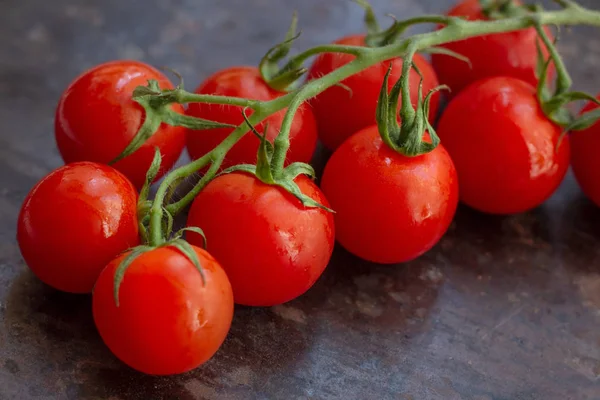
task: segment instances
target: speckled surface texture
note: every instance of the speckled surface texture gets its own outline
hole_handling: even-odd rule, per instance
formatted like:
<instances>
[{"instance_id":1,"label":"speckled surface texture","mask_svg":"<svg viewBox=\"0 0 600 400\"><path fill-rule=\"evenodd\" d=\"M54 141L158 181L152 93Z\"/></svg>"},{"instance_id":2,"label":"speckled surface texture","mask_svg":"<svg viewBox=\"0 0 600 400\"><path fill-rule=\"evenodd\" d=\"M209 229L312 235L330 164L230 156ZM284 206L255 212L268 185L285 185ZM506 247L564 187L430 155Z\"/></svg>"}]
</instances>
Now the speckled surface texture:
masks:
<instances>
[{"instance_id":1,"label":"speckled surface texture","mask_svg":"<svg viewBox=\"0 0 600 400\"><path fill-rule=\"evenodd\" d=\"M362 11L347 0L146 0L52 0L3 0L0 4L0 400L59 399L183 399L370 399L575 400L600 399L600 211L583 198L570 174L558 193L542 207L524 215L505 218L489 217L461 207L454 224L440 244L419 260L403 265L383 267L366 264L337 249L327 271L312 290L296 301L275 308L237 308L231 332L223 347L211 361L194 372L168 379L144 376L123 366L103 345L93 325L89 297L62 295L42 285L25 267L15 241L15 221L22 199L39 178L62 163L53 142L53 112L62 89L85 68L106 60L126 57L173 67L186 77L189 89L222 66L257 63L263 53L284 34L293 9L298 9L303 35L296 46L301 49L361 29ZM561 46L579 89L600 90L600 31L576 28L564 34ZM375 0L375 9L381 17L387 12L402 17L427 12L441 12L451 4L450 0ZM596 0L586 0L588 6L600 7Z\"/></svg>"}]
</instances>

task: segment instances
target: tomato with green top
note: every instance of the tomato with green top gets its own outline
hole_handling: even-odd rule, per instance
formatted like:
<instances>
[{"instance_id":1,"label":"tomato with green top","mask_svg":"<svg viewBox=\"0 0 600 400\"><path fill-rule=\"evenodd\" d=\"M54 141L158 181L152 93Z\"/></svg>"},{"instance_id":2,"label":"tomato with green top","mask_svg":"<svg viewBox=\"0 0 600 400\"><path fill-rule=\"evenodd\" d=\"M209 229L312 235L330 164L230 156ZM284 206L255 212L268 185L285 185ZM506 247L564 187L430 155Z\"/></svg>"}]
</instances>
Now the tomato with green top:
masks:
<instances>
[{"instance_id":1,"label":"tomato with green top","mask_svg":"<svg viewBox=\"0 0 600 400\"><path fill-rule=\"evenodd\" d=\"M389 91L401 75L403 62L402 58L396 58L376 64L341 81L339 85L335 85L325 90L309 101L317 119L319 139L329 150L334 150L342 144L346 139L359 130L375 124L376 109L383 79L391 63L392 66L388 87ZM336 70L355 59L353 55L338 53L323 53L316 58L309 70L307 79L312 80L319 78ZM425 95L438 86L438 79L434 70L427 60L419 54L415 54L414 62L423 75L423 94ZM421 77L413 67L410 71L409 79L410 87L410 101L415 106L418 101L418 90ZM365 46L365 34L358 34L344 37L333 43L341 45ZM430 121L434 120L437 114L439 102L439 92L432 95L429 117Z\"/></svg>"},{"instance_id":2,"label":"tomato with green top","mask_svg":"<svg viewBox=\"0 0 600 400\"><path fill-rule=\"evenodd\" d=\"M141 254L126 268L118 293L119 305L116 304L114 296L115 274L120 264L130 253L125 253L108 264L99 277L93 292L93 316L98 331L104 342L116 357L131 367L146 374L159 375L181 374L196 368L208 360L215 354L226 338L232 322L234 306L231 286L225 273L217 261L206 251L197 247L192 248L199 260L204 278L187 256L174 246L164 246Z\"/></svg>"}]
</instances>

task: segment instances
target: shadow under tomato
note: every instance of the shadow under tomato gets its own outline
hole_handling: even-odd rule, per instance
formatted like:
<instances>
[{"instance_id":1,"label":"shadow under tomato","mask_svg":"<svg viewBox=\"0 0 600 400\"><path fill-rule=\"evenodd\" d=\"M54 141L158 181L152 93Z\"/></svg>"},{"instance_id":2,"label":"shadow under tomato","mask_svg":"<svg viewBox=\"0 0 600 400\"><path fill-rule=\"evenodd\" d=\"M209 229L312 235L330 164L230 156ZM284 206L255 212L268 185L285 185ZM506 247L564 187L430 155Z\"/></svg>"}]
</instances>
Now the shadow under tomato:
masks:
<instances>
[{"instance_id":1,"label":"shadow under tomato","mask_svg":"<svg viewBox=\"0 0 600 400\"><path fill-rule=\"evenodd\" d=\"M326 321L339 330L349 329L360 335L393 330L404 332L408 335L426 321L430 309L435 302L438 289L443 283L443 275L434 254L421 257L416 260L402 264L390 265L380 265L361 260L348 252L338 244L335 249L329 265L322 276L306 294L291 302L287 306L297 308L304 313L322 321Z\"/></svg>"}]
</instances>

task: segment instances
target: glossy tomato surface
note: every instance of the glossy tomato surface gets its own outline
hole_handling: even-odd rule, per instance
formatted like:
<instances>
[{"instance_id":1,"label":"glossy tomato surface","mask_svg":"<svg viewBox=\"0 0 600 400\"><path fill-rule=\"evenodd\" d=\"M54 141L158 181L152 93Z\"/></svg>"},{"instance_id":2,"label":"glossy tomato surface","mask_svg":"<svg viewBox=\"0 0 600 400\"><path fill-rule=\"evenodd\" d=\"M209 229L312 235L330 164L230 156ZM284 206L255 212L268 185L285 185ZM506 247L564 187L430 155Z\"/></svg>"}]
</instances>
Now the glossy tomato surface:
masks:
<instances>
[{"instance_id":1,"label":"glossy tomato surface","mask_svg":"<svg viewBox=\"0 0 600 400\"><path fill-rule=\"evenodd\" d=\"M17 237L22 256L29 267L43 282L59 290L76 293L87 293L91 291L98 276L104 267L120 253L139 243L136 210L137 192L131 183L121 173L106 165L89 162L78 162L61 167L53 171L36 184L25 199L18 218Z\"/></svg>"},{"instance_id":2,"label":"glossy tomato surface","mask_svg":"<svg viewBox=\"0 0 600 400\"><path fill-rule=\"evenodd\" d=\"M203 229L207 238L207 248L219 261L225 270L231 282L236 303L253 306L270 306L290 301L307 291L320 276L328 264L334 245L334 224L332 214L319 208L306 208L294 197L280 188L262 183L254 175L235 172L217 177L201 192L192 205L187 222L188 226L197 226ZM302 175L295 179L302 192L327 207L327 201L317 186L306 176ZM189 234L190 243L201 244L202 240L198 234Z\"/></svg>"},{"instance_id":3,"label":"glossy tomato surface","mask_svg":"<svg viewBox=\"0 0 600 400\"><path fill-rule=\"evenodd\" d=\"M320 186L335 210L336 239L345 249L357 256L368 261L385 264L405 262L416 258L432 248L448 229L455 213L458 200L458 186L456 172L449 155L441 145L428 154L415 157L406 157L392 150L382 141L376 126L371 126L354 134L336 150L326 165Z\"/></svg>"},{"instance_id":4,"label":"glossy tomato surface","mask_svg":"<svg viewBox=\"0 0 600 400\"><path fill-rule=\"evenodd\" d=\"M187 257L174 247L162 247L139 255L127 269L119 289L119 304L117 308L113 295L115 271L126 254L112 261L102 272L94 289L93 298L93 311L95 324L103 340L116 357L131 367L146 374L159 375L179 374L194 369L212 357L224 341L231 325L234 304L231 288L226 275L216 260L206 251L195 247L205 278L204 283L199 272Z\"/></svg>"},{"instance_id":5,"label":"glossy tomato surface","mask_svg":"<svg viewBox=\"0 0 600 400\"><path fill-rule=\"evenodd\" d=\"M144 109L130 97L137 86L146 86L150 79L157 80L162 89L174 88L172 84L164 74L148 65L137 61L122 60L108 62L89 69L75 79L64 92L59 101L55 117L55 137L60 152L65 163L80 161L92 161L102 163L109 163L122 152L135 136L144 120ZM135 153L113 165L114 167L126 175L139 190L143 184L146 173L153 159L156 146L160 149L162 157L161 169L156 179L158 179L175 164L185 145L185 129L162 124L156 133L141 146ZM183 107L177 104L172 109L183 114Z\"/></svg>"},{"instance_id":6,"label":"glossy tomato surface","mask_svg":"<svg viewBox=\"0 0 600 400\"><path fill-rule=\"evenodd\" d=\"M526 82L511 77L495 77L476 82L468 87L450 103L441 118L437 131L443 144L450 154L458 171L461 201L480 211L496 214L510 214L523 212L541 205L557 189L564 177L569 165L570 149L569 142L566 138L556 150L561 130L545 116L539 104L534 87Z\"/></svg>"},{"instance_id":7,"label":"glossy tomato surface","mask_svg":"<svg viewBox=\"0 0 600 400\"><path fill-rule=\"evenodd\" d=\"M399 58L377 64L341 81L351 92L341 86L332 86L309 101L317 118L319 137L325 146L332 150L336 149L344 140L361 129L375 124L376 108L384 77L391 63L392 69L389 79L388 90L392 88L401 75L403 61ZM308 73L308 79L315 79L327 74L345 65L354 59L352 55L336 53L323 53L316 58ZM438 86L438 80L435 72L427 60L417 53L414 58L415 63L424 76L423 87L424 96L431 90ZM410 76L411 103L416 106L418 98L418 87L421 79L418 73L412 68ZM365 46L365 34L344 37L333 43L344 45ZM429 118L432 122L437 113L439 101L439 94L435 93L432 98Z\"/></svg>"},{"instance_id":8,"label":"glossy tomato surface","mask_svg":"<svg viewBox=\"0 0 600 400\"><path fill-rule=\"evenodd\" d=\"M441 84L447 84L451 89L450 96L455 96L469 84L483 78L497 76L510 76L521 79L535 86L538 81L536 75L537 55L536 42L539 36L534 28L503 33L479 36L460 41L444 44L446 48L469 58L471 65L450 56L439 54L432 54L432 63ZM450 16L462 17L469 20L486 20L479 0L466 0L459 3L446 14ZM549 53L542 44L543 53L546 59ZM550 29L546 31L551 35Z\"/></svg>"},{"instance_id":9,"label":"glossy tomato surface","mask_svg":"<svg viewBox=\"0 0 600 400\"><path fill-rule=\"evenodd\" d=\"M597 205L600 206L600 158L597 153L600 145L600 122L583 131L575 131L570 133L569 140L571 147L571 163L573 171L577 181L585 195ZM596 104L590 102L583 108L582 112L590 111L598 108ZM600 95L597 96L600 100Z\"/></svg>"},{"instance_id":10,"label":"glossy tomato surface","mask_svg":"<svg viewBox=\"0 0 600 400\"><path fill-rule=\"evenodd\" d=\"M226 68L214 74L205 80L194 92L201 94L211 94L267 101L277 98L283 94L270 88L262 78L257 68L248 66ZM302 105L296 113L293 120L290 133L290 147L287 157L287 163L298 162L309 162L315 150L317 138L317 130L315 118L309 107ZM188 130L187 137L187 149L192 159L200 158L221 143L231 132L231 127L200 131ZM200 103L191 103L187 111L189 115L220 122L238 125L244 122L242 114L243 107L233 106L215 105ZM259 140L254 134L248 133L228 152L222 167L245 163L255 164L258 150ZM272 115L256 127L259 132L264 133L264 128L267 124L267 139L272 142L278 134L282 124L286 109ZM247 116L252 113L248 109Z\"/></svg>"}]
</instances>

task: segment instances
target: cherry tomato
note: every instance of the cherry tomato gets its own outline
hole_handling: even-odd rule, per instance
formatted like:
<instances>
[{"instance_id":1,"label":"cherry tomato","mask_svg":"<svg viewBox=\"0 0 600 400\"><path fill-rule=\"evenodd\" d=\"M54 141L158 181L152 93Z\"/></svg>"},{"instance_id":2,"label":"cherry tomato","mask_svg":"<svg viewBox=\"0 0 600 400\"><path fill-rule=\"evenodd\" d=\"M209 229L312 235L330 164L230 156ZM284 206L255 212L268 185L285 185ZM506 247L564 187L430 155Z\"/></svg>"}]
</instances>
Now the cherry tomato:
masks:
<instances>
[{"instance_id":1,"label":"cherry tomato","mask_svg":"<svg viewBox=\"0 0 600 400\"><path fill-rule=\"evenodd\" d=\"M598 174L600 170L600 157L595 153L600 145L600 123L596 123L591 127L583 131L575 131L570 133L569 140L571 147L571 164L573 171L575 177L585 195L597 205L600 206L600 180ZM591 101L583 108L582 113L596 109L598 106ZM597 96L600 100L600 95Z\"/></svg>"},{"instance_id":2,"label":"cherry tomato","mask_svg":"<svg viewBox=\"0 0 600 400\"><path fill-rule=\"evenodd\" d=\"M45 283L59 290L76 293L89 293L102 269L120 253L139 243L136 211L137 191L125 176L109 166L90 162L78 162L61 167L53 171L36 184L25 199L18 218L17 237L22 255L30 269Z\"/></svg>"},{"instance_id":3,"label":"cherry tomato","mask_svg":"<svg viewBox=\"0 0 600 400\"><path fill-rule=\"evenodd\" d=\"M496 214L508 214L519 213L537 207L553 194L565 176L569 163L570 149L568 140L563 140L556 151L561 129L544 115L538 101L535 88L527 82L512 77L493 77L473 83L451 101L441 118L437 132L453 160L458 171L461 201L480 211Z\"/></svg>"},{"instance_id":4,"label":"cherry tomato","mask_svg":"<svg viewBox=\"0 0 600 400\"><path fill-rule=\"evenodd\" d=\"M376 108L383 80L391 62L392 65L388 91L392 88L401 75L403 62L400 57L395 59L377 64L341 81L346 88L339 86L333 86L325 90L310 101L317 120L319 137L322 143L331 150L335 150L343 141L362 128L375 124ZM308 73L308 80L316 79L341 67L354 59L353 55L334 53L323 53L316 58ZM424 76L423 87L424 96L431 90L438 86L438 80L435 72L429 63L417 53L414 57L414 62ZM421 79L418 73L412 68L410 75L411 103L416 106L418 98L418 87ZM344 45L365 46L365 34L344 37L333 43ZM432 96L429 118L432 122L437 114L439 100L439 93Z\"/></svg>"},{"instance_id":5,"label":"cherry tomato","mask_svg":"<svg viewBox=\"0 0 600 400\"><path fill-rule=\"evenodd\" d=\"M165 375L184 373L197 367L211 358L223 343L231 326L234 305L231 287L226 275L216 260L204 250L194 247L204 273L205 281L190 260L175 247L160 247L140 255L127 268L119 290L119 306L117 306L113 295L115 271L126 254L112 261L101 273L93 293L93 312L95 324L102 339L115 356L131 367L146 374Z\"/></svg>"},{"instance_id":6,"label":"cherry tomato","mask_svg":"<svg viewBox=\"0 0 600 400\"><path fill-rule=\"evenodd\" d=\"M144 109L130 97L137 86L145 86L150 79L157 80L161 88L166 89L173 88L172 83L159 71L150 66L140 62L123 60L104 63L86 71L74 80L61 96L56 112L55 121L55 137L60 152L65 163L80 161L92 161L100 163L109 163L122 152L134 137L144 120ZM154 135L149 139L133 154L114 164L115 168L125 174L138 189L144 184L146 172L154 157L155 147L159 147L162 157L162 165L156 180L165 174L177 161L185 144L185 129L162 124ZM183 113L182 105L176 104L172 108L178 112Z\"/></svg>"},{"instance_id":7,"label":"cherry tomato","mask_svg":"<svg viewBox=\"0 0 600 400\"><path fill-rule=\"evenodd\" d=\"M287 302L306 292L320 276L328 264L334 246L334 226L332 214L322 209L304 207L300 201L279 187L264 184L254 176L239 171L217 177L206 186L193 203L187 221L188 226L199 226L206 233L208 250L217 258L225 270L231 282L236 303L251 306L270 306ZM327 206L327 201L317 186L306 176L302 175L295 179L302 192L321 204ZM191 232L188 238L191 243L202 244L202 238Z\"/></svg>"},{"instance_id":8,"label":"cherry tomato","mask_svg":"<svg viewBox=\"0 0 600 400\"><path fill-rule=\"evenodd\" d=\"M208 78L194 91L199 94L211 94L267 101L275 99L283 94L270 88L262 78L257 68L248 66L241 66L229 68L219 71ZM287 155L287 163L298 162L309 162L316 148L317 132L316 122L312 110L303 104L295 114L290 133L290 149ZM232 129L226 128L199 131L189 130L187 136L187 147L189 154L192 159L200 158L218 145L231 133ZM190 103L187 113L192 116L238 125L243 123L242 108L237 106L214 105L202 103ZM249 132L228 152L221 169L238 164L255 164L260 140ZM263 133L265 124L268 124L267 139L272 142L279 132L286 111L285 109L270 116L256 127L259 132ZM252 111L248 110L246 115L250 115Z\"/></svg>"},{"instance_id":9,"label":"cherry tomato","mask_svg":"<svg viewBox=\"0 0 600 400\"><path fill-rule=\"evenodd\" d=\"M539 37L534 28L510 32L480 36L441 45L446 48L469 58L471 65L450 56L439 54L432 54L432 63L441 83L448 85L451 89L450 95L455 96L469 84L483 78L497 76L510 76L521 79L535 86L539 80L536 76L537 54L536 42ZM479 0L466 0L461 2L446 14L452 16L462 17L468 20L486 20ZM548 53L542 43L543 54L547 59ZM551 36L551 32L547 29L547 33ZM550 69L550 77L554 70Z\"/></svg>"},{"instance_id":10,"label":"cherry tomato","mask_svg":"<svg viewBox=\"0 0 600 400\"><path fill-rule=\"evenodd\" d=\"M320 186L335 210L336 239L349 252L368 261L384 264L404 262L417 258L435 245L447 230L454 216L458 200L458 183L452 160L442 145L438 145L432 152L416 157L406 157L389 148L382 140L376 126L371 126L356 133L343 143L333 154L326 165Z\"/></svg>"}]
</instances>

